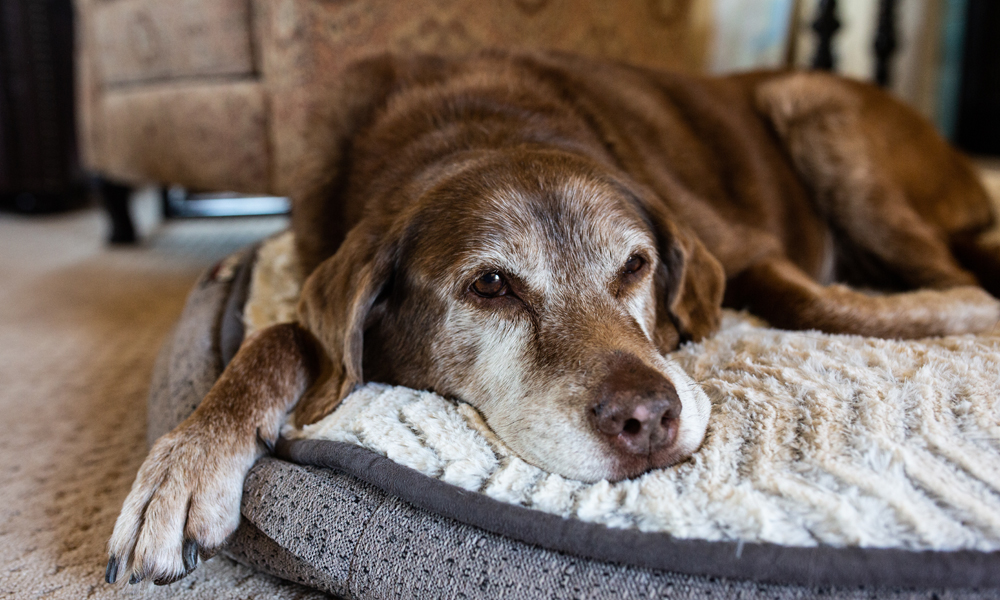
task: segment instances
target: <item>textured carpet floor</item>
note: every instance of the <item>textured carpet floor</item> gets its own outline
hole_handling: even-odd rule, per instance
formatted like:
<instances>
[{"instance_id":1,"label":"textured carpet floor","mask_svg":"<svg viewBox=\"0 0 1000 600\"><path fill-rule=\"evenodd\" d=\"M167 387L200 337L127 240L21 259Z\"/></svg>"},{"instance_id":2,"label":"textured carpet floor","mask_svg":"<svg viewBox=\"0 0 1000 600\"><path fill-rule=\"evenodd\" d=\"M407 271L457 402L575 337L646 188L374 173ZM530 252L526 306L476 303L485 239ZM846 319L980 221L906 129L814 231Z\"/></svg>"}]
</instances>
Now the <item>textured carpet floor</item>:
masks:
<instances>
[{"instance_id":1,"label":"textured carpet floor","mask_svg":"<svg viewBox=\"0 0 1000 600\"><path fill-rule=\"evenodd\" d=\"M105 545L122 502L145 453L145 405L151 369L160 342L178 316L187 293L199 272L218 258L283 226L280 220L202 221L178 222L158 228L143 246L131 249L108 249L103 243L105 221L96 209L56 217L28 218L0 214L0 598L181 598L185 599L324 598L322 594L257 573L224 558L213 559L190 577L164 589L143 584L122 590L104 584Z\"/></svg>"}]
</instances>

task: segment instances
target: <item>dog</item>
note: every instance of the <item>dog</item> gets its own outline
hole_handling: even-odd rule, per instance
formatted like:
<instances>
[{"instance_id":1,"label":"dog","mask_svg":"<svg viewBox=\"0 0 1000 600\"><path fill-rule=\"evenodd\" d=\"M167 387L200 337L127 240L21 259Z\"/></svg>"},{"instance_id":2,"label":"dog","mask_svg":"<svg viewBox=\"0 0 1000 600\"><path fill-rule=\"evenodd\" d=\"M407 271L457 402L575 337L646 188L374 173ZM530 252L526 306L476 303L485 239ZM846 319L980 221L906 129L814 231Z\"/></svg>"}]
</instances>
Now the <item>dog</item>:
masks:
<instances>
[{"instance_id":1,"label":"dog","mask_svg":"<svg viewBox=\"0 0 1000 600\"><path fill-rule=\"evenodd\" d=\"M429 390L470 403L521 458L546 470L584 481L619 480L682 461L696 451L706 431L708 409L678 395L664 356L684 342L701 340L719 328L721 306L749 309L777 327L898 338L986 332L1000 320L1000 248L980 235L995 223L990 202L971 165L913 111L878 88L820 73L759 72L716 78L683 75L555 53L514 54L491 52L465 59L379 56L350 67L316 121L308 144L313 158L293 199L292 227L306 278L296 323L275 325L249 337L195 413L156 443L139 471L110 539L106 581L175 582L221 545L239 524L242 483L253 463L273 445L288 414L300 427L326 416L356 385L369 380ZM883 295L859 291L842 283L888 289Z\"/></svg>"}]
</instances>

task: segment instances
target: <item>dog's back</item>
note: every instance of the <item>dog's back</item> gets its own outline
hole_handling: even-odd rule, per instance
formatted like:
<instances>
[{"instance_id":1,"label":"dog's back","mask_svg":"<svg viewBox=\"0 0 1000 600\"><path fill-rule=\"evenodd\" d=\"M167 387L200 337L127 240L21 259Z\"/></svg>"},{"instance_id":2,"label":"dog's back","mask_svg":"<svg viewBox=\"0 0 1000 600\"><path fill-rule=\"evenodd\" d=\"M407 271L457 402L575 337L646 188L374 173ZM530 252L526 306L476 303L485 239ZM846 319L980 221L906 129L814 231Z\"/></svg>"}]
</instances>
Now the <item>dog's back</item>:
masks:
<instances>
[{"instance_id":1,"label":"dog's back","mask_svg":"<svg viewBox=\"0 0 1000 600\"><path fill-rule=\"evenodd\" d=\"M340 94L352 100L316 125L320 162L307 178L312 187L298 195L294 223L304 261L310 268L334 252L345 234L369 210L397 210L390 190L413 182L420 170L446 153L533 143L563 147L586 154L651 189L680 221L691 227L731 277L768 254L780 251L816 280L847 279L857 283L886 284L895 276L868 255L872 241L832 235L846 230L842 220L873 217L851 214L849 195L861 195L866 161L889 173L919 217L936 224L945 237L983 230L993 222L988 200L966 159L949 147L914 111L876 88L820 74L754 73L722 78L697 77L560 54L514 55L490 53L471 59L377 57L353 67Z\"/></svg>"},{"instance_id":2,"label":"dog's back","mask_svg":"<svg viewBox=\"0 0 1000 600\"><path fill-rule=\"evenodd\" d=\"M343 88L336 94L352 99L347 110L340 104L315 127L317 158L323 158L306 178L311 186L298 196L294 224L306 265L313 266L336 250L347 231L368 211L394 197L386 192L411 183L422 168L441 159L443 153L528 144L556 146L583 153L612 169L622 171L657 193L681 219L689 222L731 273L753 260L743 243L734 248L731 239L747 240L750 246L769 247L776 241L760 239L762 230L774 236L780 244L794 246L804 268L817 270L822 224L815 217L805 189L762 115L755 109L752 86L746 79L712 79L649 71L617 63L592 61L562 54L512 55L489 53L470 60L452 61L431 57L405 58L383 56L358 64L345 76Z\"/></svg>"}]
</instances>

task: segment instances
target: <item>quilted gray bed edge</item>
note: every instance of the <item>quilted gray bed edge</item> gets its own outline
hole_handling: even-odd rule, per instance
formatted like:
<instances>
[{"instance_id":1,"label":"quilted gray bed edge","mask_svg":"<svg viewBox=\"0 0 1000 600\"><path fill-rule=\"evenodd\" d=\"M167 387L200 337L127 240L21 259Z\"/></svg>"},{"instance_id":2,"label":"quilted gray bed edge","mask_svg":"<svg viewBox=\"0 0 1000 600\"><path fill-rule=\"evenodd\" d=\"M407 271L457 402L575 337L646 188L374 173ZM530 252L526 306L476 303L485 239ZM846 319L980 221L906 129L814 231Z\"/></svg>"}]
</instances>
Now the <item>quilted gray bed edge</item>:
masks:
<instances>
[{"instance_id":1,"label":"quilted gray bed edge","mask_svg":"<svg viewBox=\"0 0 1000 600\"><path fill-rule=\"evenodd\" d=\"M665 535L612 529L506 505L419 474L364 449L339 443L301 440L279 444L279 458L267 457L256 463L245 482L241 525L224 550L231 558L277 576L348 598L586 598L623 600L633 598L1000 598L1000 553L804 548L677 540ZM154 370L148 410L148 440L154 441L193 411L237 349L243 333L241 317L256 247L232 256L204 274L191 293L178 324L165 343Z\"/></svg>"}]
</instances>

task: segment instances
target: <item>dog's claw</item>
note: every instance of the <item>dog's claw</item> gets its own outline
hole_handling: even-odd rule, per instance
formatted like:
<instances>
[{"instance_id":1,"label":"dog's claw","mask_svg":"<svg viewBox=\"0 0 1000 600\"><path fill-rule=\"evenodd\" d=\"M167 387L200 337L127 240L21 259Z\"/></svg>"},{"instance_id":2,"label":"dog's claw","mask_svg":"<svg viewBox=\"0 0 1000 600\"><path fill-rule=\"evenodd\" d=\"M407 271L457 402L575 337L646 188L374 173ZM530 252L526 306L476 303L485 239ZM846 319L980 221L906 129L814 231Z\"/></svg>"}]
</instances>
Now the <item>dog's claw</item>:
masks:
<instances>
[{"instance_id":1,"label":"dog's claw","mask_svg":"<svg viewBox=\"0 0 1000 600\"><path fill-rule=\"evenodd\" d=\"M134 585L142 581L142 577L138 574L137 573L133 573L130 578L129 581L129 585Z\"/></svg>"},{"instance_id":2,"label":"dog's claw","mask_svg":"<svg viewBox=\"0 0 1000 600\"><path fill-rule=\"evenodd\" d=\"M163 586L172 584L180 580L186 576L189 571L187 572L177 573L170 575L162 577L156 578L153 581L154 585L159 586Z\"/></svg>"},{"instance_id":3,"label":"dog's claw","mask_svg":"<svg viewBox=\"0 0 1000 600\"><path fill-rule=\"evenodd\" d=\"M190 572L198 565L199 545L193 540L189 539L184 541L182 553L183 564L186 572Z\"/></svg>"},{"instance_id":4,"label":"dog's claw","mask_svg":"<svg viewBox=\"0 0 1000 600\"><path fill-rule=\"evenodd\" d=\"M256 435L258 444L264 448L268 454L274 454L275 446L275 441L267 439L261 434L260 428L257 428Z\"/></svg>"},{"instance_id":5,"label":"dog's claw","mask_svg":"<svg viewBox=\"0 0 1000 600\"><path fill-rule=\"evenodd\" d=\"M105 578L106 583L113 584L117 579L119 567L119 561L113 554L109 559L106 569Z\"/></svg>"}]
</instances>

